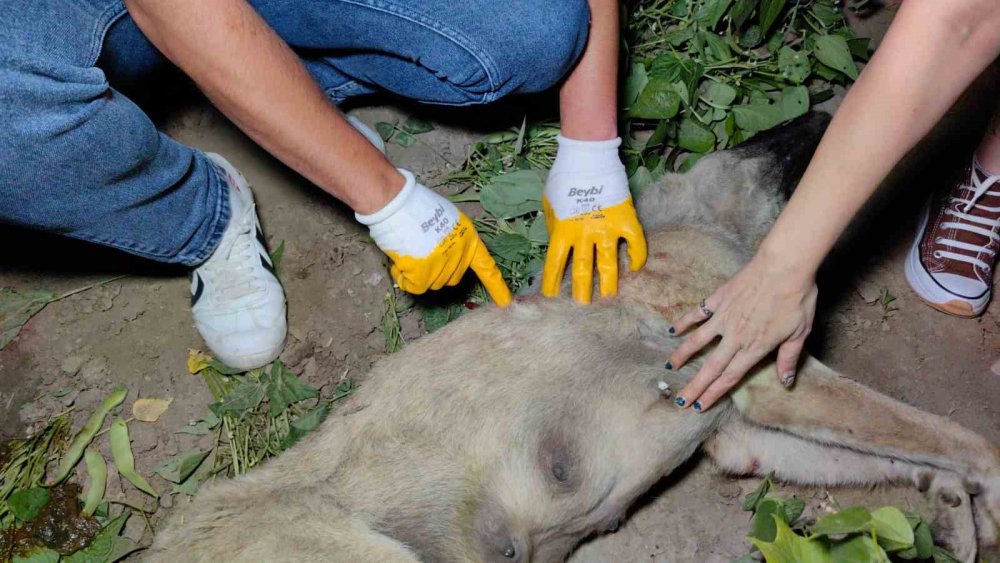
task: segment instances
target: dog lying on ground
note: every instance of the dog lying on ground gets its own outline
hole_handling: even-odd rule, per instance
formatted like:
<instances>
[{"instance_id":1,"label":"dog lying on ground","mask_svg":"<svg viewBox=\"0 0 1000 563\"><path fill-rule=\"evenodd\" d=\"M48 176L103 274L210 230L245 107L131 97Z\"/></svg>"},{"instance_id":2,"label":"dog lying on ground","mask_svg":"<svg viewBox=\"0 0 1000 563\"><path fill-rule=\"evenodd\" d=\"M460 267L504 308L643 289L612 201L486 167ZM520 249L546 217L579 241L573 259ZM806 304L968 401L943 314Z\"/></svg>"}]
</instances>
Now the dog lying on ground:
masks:
<instances>
[{"instance_id":1,"label":"dog lying on ground","mask_svg":"<svg viewBox=\"0 0 1000 563\"><path fill-rule=\"evenodd\" d=\"M614 529L635 499L701 448L725 471L745 475L773 473L783 481L819 485L907 482L945 499L984 543L996 542L994 523L1000 519L1000 453L980 436L944 418L919 411L847 379L811 357L805 360L793 390L781 387L772 362L760 365L728 399L703 414L676 408L663 392L664 384L679 390L701 365L696 360L678 372L664 371L663 360L680 341L669 336L666 318L677 317L734 274L769 227L812 152L829 117L813 114L791 129L744 148L706 157L686 176L671 176L647 189L637 201L649 242L649 262L642 272L622 275L619 297L580 307L566 300L527 298L504 310L482 307L376 364L356 394L339 406L320 428L294 448L243 477L208 487L160 533L147 556L149 561L562 561L586 536ZM964 559L975 558L975 537L959 548Z\"/></svg>"}]
</instances>

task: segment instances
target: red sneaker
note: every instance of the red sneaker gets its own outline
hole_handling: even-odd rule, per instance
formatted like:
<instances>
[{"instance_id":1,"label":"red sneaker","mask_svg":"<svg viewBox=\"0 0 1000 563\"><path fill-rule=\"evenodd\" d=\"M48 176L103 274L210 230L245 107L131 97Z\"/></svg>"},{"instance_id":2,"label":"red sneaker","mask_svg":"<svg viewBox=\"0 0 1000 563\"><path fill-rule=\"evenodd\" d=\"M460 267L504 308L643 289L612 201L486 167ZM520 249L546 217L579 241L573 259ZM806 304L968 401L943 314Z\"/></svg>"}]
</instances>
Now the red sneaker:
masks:
<instances>
[{"instance_id":1,"label":"red sneaker","mask_svg":"<svg viewBox=\"0 0 1000 563\"><path fill-rule=\"evenodd\" d=\"M905 273L910 286L923 300L936 309L952 315L969 318L978 316L984 311L991 296L994 269L1000 249L1000 175L990 175L975 159L949 193L933 198L925 208L918 233L907 259Z\"/></svg>"}]
</instances>

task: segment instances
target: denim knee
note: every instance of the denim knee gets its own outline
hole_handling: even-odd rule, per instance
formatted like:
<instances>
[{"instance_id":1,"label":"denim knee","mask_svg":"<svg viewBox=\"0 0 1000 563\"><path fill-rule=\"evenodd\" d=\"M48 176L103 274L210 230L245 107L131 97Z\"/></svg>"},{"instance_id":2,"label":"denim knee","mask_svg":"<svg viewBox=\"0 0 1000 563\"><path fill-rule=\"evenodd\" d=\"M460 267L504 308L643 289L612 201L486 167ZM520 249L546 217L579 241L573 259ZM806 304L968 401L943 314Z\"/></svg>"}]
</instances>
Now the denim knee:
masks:
<instances>
[{"instance_id":1,"label":"denim knee","mask_svg":"<svg viewBox=\"0 0 1000 563\"><path fill-rule=\"evenodd\" d=\"M586 45L589 30L590 14L587 0L524 0L513 3L511 11L516 17L506 30L510 35L519 39L514 49L494 54L495 59L503 62L500 66L506 67L511 74L511 81L520 85L517 93L534 93L549 89L562 80L571 70L581 55Z\"/></svg>"}]
</instances>

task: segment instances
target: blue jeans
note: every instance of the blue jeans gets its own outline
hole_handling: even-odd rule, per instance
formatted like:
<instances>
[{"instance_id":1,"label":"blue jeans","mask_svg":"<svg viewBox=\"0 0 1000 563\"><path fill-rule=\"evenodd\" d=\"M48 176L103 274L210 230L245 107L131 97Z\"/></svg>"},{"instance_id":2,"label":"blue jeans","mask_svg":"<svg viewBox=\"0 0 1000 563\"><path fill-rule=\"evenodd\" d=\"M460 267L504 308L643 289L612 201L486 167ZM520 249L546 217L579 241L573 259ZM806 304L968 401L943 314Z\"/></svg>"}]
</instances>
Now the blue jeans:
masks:
<instances>
[{"instance_id":1,"label":"blue jeans","mask_svg":"<svg viewBox=\"0 0 1000 563\"><path fill-rule=\"evenodd\" d=\"M0 222L50 231L113 247L162 262L198 265L212 253L229 221L228 196L215 169L201 152L162 135L139 107L115 88L118 81L138 84L168 63L136 27L120 0L5 0L0 11ZM427 103L455 105L486 104L509 94L537 92L548 89L569 71L586 43L589 14L585 0L250 0L257 11L300 56L325 93L335 104L354 95L384 91Z\"/></svg>"}]
</instances>

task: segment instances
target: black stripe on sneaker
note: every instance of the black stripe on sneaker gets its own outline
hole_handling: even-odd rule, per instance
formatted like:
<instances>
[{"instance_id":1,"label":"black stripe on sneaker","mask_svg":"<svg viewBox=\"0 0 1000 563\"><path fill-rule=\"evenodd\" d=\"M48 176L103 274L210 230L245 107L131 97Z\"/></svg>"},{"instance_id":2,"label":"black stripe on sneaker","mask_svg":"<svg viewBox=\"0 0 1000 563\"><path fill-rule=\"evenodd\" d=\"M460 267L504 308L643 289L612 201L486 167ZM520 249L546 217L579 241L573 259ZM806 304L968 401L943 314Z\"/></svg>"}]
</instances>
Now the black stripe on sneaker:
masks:
<instances>
[{"instance_id":1,"label":"black stripe on sneaker","mask_svg":"<svg viewBox=\"0 0 1000 563\"><path fill-rule=\"evenodd\" d=\"M194 274L197 285L195 291L191 296L191 306L193 307L198 301L202 295L204 290L205 285L203 281L197 273Z\"/></svg>"},{"instance_id":2,"label":"black stripe on sneaker","mask_svg":"<svg viewBox=\"0 0 1000 563\"><path fill-rule=\"evenodd\" d=\"M264 254L259 255L261 263L265 269L269 271L277 280L278 277L276 271L274 267L269 260Z\"/></svg>"}]
</instances>

